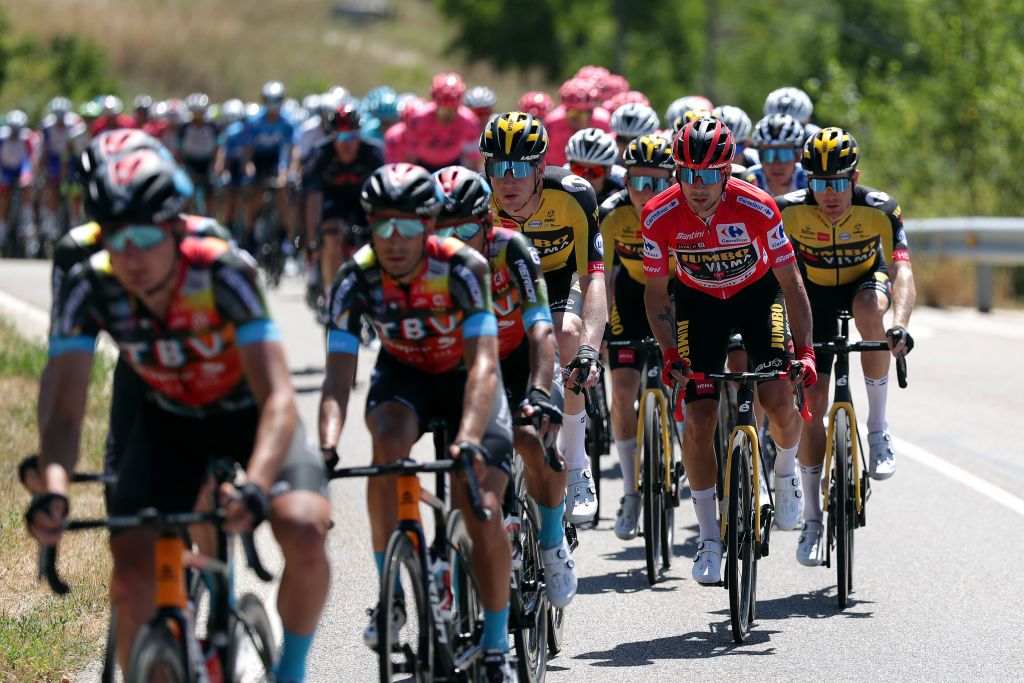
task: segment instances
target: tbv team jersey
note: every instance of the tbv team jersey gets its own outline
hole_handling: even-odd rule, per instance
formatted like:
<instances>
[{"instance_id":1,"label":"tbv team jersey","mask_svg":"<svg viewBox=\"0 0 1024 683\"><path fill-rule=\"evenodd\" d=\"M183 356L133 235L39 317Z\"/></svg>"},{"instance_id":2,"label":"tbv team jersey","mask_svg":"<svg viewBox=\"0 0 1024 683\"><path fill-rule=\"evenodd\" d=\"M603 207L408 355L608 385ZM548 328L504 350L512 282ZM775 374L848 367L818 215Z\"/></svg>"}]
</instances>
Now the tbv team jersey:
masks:
<instances>
[{"instance_id":1,"label":"tbv team jersey","mask_svg":"<svg viewBox=\"0 0 1024 683\"><path fill-rule=\"evenodd\" d=\"M896 200L886 193L863 185L854 185L851 209L835 223L828 219L820 210L811 191L801 190L778 197L778 205L782 213L786 232L796 248L799 264L805 279L820 286L838 286L853 282L876 267L879 259L895 262L910 262L909 249L900 206Z\"/></svg>"},{"instance_id":2,"label":"tbv team jersey","mask_svg":"<svg viewBox=\"0 0 1024 683\"><path fill-rule=\"evenodd\" d=\"M707 221L697 216L690 208L678 185L674 185L649 201L642 212L642 227L644 242L644 271L648 276L663 277L670 275L669 256L674 255L676 262L675 274L683 284L716 298L727 299L765 276L770 269L794 260L794 251L785 233L777 205L770 195L744 181L730 177L718 207Z\"/></svg>"},{"instance_id":3,"label":"tbv team jersey","mask_svg":"<svg viewBox=\"0 0 1024 683\"><path fill-rule=\"evenodd\" d=\"M547 288L541 272L539 256L526 237L519 232L493 226L486 237L485 252L488 258L491 274L493 309L497 319L499 342L499 356L504 359L521 345L527 331L534 325L541 322L551 323L552 319L548 305Z\"/></svg>"},{"instance_id":4,"label":"tbv team jersey","mask_svg":"<svg viewBox=\"0 0 1024 683\"><path fill-rule=\"evenodd\" d=\"M493 312L489 268L483 256L457 239L429 236L426 241L424 258L419 271L410 283L400 283L382 269L371 244L365 245L339 271L332 289L328 330L328 353L357 354L362 315L366 315L375 328L381 343L381 351L403 363L428 373L443 373L463 366L464 339L482 336L497 336L497 323Z\"/></svg>"},{"instance_id":5,"label":"tbv team jersey","mask_svg":"<svg viewBox=\"0 0 1024 683\"><path fill-rule=\"evenodd\" d=\"M74 351L93 351L98 332L105 331L115 340L123 357L149 387L152 400L170 412L197 417L228 413L253 406L255 400L244 378L238 347L248 344L281 338L278 329L270 319L254 263L222 239L189 235L179 243L179 262L175 290L166 316L157 317L121 286L113 273L108 251L99 251L72 269L61 289L55 311L49 346L50 357Z\"/></svg>"}]
</instances>

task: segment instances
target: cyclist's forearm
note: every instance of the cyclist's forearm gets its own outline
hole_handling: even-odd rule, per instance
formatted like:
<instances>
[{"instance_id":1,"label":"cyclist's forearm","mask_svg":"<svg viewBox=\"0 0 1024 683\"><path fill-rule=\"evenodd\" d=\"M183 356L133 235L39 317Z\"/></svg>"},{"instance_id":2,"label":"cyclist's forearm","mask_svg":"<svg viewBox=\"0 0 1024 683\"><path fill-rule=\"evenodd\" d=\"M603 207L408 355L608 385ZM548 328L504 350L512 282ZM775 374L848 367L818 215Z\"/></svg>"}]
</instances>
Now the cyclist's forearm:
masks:
<instances>
[{"instance_id":1,"label":"cyclist's forearm","mask_svg":"<svg viewBox=\"0 0 1024 683\"><path fill-rule=\"evenodd\" d=\"M328 356L325 381L323 385L319 410L319 422L318 429L320 446L326 448L337 447L347 416L347 407L355 372L356 355L333 353Z\"/></svg>"},{"instance_id":2,"label":"cyclist's forearm","mask_svg":"<svg viewBox=\"0 0 1024 683\"><path fill-rule=\"evenodd\" d=\"M675 324L675 309L664 282L665 278L661 278L656 282L648 281L645 288L644 300L647 316L652 332L657 340L663 354L668 350L677 347Z\"/></svg>"},{"instance_id":3,"label":"cyclist's forearm","mask_svg":"<svg viewBox=\"0 0 1024 683\"><path fill-rule=\"evenodd\" d=\"M307 238L311 244L315 240L322 216L323 197L322 192L314 191L308 194L306 198L306 222Z\"/></svg>"},{"instance_id":4,"label":"cyclist's forearm","mask_svg":"<svg viewBox=\"0 0 1024 683\"><path fill-rule=\"evenodd\" d=\"M252 455L246 471L248 480L258 485L265 490L269 490L275 481L288 455L289 450L298 422L298 417L291 386L273 390L261 406L259 424Z\"/></svg>"},{"instance_id":5,"label":"cyclist's forearm","mask_svg":"<svg viewBox=\"0 0 1024 683\"><path fill-rule=\"evenodd\" d=\"M528 331L530 355L530 386L540 387L547 391L551 386L553 378L553 372L555 353L555 339L552 324L542 322L534 324Z\"/></svg>"},{"instance_id":6,"label":"cyclist's forearm","mask_svg":"<svg viewBox=\"0 0 1024 683\"><path fill-rule=\"evenodd\" d=\"M598 272L588 275L585 280L580 283L583 288L583 331L580 341L581 345L588 345L594 348L599 348L603 339L605 326L608 320L607 298L603 273Z\"/></svg>"},{"instance_id":7,"label":"cyclist's forearm","mask_svg":"<svg viewBox=\"0 0 1024 683\"><path fill-rule=\"evenodd\" d=\"M466 352L469 371L467 376L462 420L455 441L467 440L476 443L480 443L484 435L498 388L498 346L496 337L478 337L466 340Z\"/></svg>"},{"instance_id":8,"label":"cyclist's forearm","mask_svg":"<svg viewBox=\"0 0 1024 683\"><path fill-rule=\"evenodd\" d=\"M898 326L907 327L916 299L916 290L911 266L909 262L897 262L892 264L893 282L892 292L893 296L893 324Z\"/></svg>"},{"instance_id":9,"label":"cyclist's forearm","mask_svg":"<svg viewBox=\"0 0 1024 683\"><path fill-rule=\"evenodd\" d=\"M39 410L37 414L40 438L40 460L46 490L67 495L68 475L74 472L80 453L80 436L87 400L89 376L91 371L91 358L70 358L70 354L50 359L44 372L40 387Z\"/></svg>"}]
</instances>

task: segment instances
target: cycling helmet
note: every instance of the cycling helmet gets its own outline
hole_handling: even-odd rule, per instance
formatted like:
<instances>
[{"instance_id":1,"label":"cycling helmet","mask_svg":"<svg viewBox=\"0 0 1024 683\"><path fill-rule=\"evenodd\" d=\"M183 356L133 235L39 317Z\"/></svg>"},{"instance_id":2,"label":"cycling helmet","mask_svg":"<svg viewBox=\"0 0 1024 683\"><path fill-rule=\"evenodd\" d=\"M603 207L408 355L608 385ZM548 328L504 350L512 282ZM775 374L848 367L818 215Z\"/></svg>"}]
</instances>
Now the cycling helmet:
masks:
<instances>
[{"instance_id":1,"label":"cycling helmet","mask_svg":"<svg viewBox=\"0 0 1024 683\"><path fill-rule=\"evenodd\" d=\"M138 129L115 129L100 134L93 139L82 153L78 159L79 169L83 177L88 177L98 168L111 159L139 150L145 149L154 151L168 159L172 158L171 154L160 141Z\"/></svg>"},{"instance_id":2,"label":"cycling helmet","mask_svg":"<svg viewBox=\"0 0 1024 683\"><path fill-rule=\"evenodd\" d=\"M796 119L786 114L771 114L758 121L754 129L753 142L758 148L769 147L802 147L805 140L804 129Z\"/></svg>"},{"instance_id":3,"label":"cycling helmet","mask_svg":"<svg viewBox=\"0 0 1024 683\"><path fill-rule=\"evenodd\" d=\"M677 165L695 169L728 169L735 155L735 141L732 133L728 127L718 119L703 117L686 124L675 137L673 144L673 157Z\"/></svg>"},{"instance_id":4,"label":"cycling helmet","mask_svg":"<svg viewBox=\"0 0 1024 683\"><path fill-rule=\"evenodd\" d=\"M454 108L458 107L466 90L466 86L458 73L439 73L432 79L430 94L431 98L440 108Z\"/></svg>"},{"instance_id":5,"label":"cycling helmet","mask_svg":"<svg viewBox=\"0 0 1024 683\"><path fill-rule=\"evenodd\" d=\"M496 102L496 96L493 90L485 86L477 86L470 89L465 95L463 99L463 104L470 109L492 109Z\"/></svg>"},{"instance_id":6,"label":"cycling helmet","mask_svg":"<svg viewBox=\"0 0 1024 683\"><path fill-rule=\"evenodd\" d=\"M741 143L750 139L752 130L752 124L750 118L741 108L731 105L721 105L711 110L712 117L719 119L729 127L733 134L736 141Z\"/></svg>"},{"instance_id":7,"label":"cycling helmet","mask_svg":"<svg viewBox=\"0 0 1024 683\"><path fill-rule=\"evenodd\" d=\"M327 124L328 130L333 132L358 131L361 125L361 116L358 108L350 102L343 102L335 107L335 109L329 114Z\"/></svg>"},{"instance_id":8,"label":"cycling helmet","mask_svg":"<svg viewBox=\"0 0 1024 683\"><path fill-rule=\"evenodd\" d=\"M134 109L137 111L144 111L148 113L153 105L153 101L152 97L146 94L140 94L134 98Z\"/></svg>"},{"instance_id":9,"label":"cycling helmet","mask_svg":"<svg viewBox=\"0 0 1024 683\"><path fill-rule=\"evenodd\" d=\"M597 101L597 90L592 81L588 81L577 77L564 82L559 90L559 100L566 110L585 110L595 108Z\"/></svg>"},{"instance_id":10,"label":"cycling helmet","mask_svg":"<svg viewBox=\"0 0 1024 683\"><path fill-rule=\"evenodd\" d=\"M205 114L207 112L209 105L209 97L204 93L200 93L196 92L189 95L186 99L186 105L189 111L194 114L199 113Z\"/></svg>"},{"instance_id":11,"label":"cycling helmet","mask_svg":"<svg viewBox=\"0 0 1024 683\"><path fill-rule=\"evenodd\" d=\"M220 119L224 124L230 124L245 118L245 105L240 99L234 98L224 102L221 108Z\"/></svg>"},{"instance_id":12,"label":"cycling helmet","mask_svg":"<svg viewBox=\"0 0 1024 683\"><path fill-rule=\"evenodd\" d=\"M674 133L678 133L686 124L701 118L711 118L711 111L704 109L691 109L683 112L673 120L673 129Z\"/></svg>"},{"instance_id":13,"label":"cycling helmet","mask_svg":"<svg viewBox=\"0 0 1024 683\"><path fill-rule=\"evenodd\" d=\"M425 105L425 101L421 98L415 95L409 95L400 100L399 111L399 119L401 123L408 123L417 112Z\"/></svg>"},{"instance_id":14,"label":"cycling helmet","mask_svg":"<svg viewBox=\"0 0 1024 683\"><path fill-rule=\"evenodd\" d=\"M96 102L91 100L81 104L79 108L79 114L83 119L90 120L98 118L102 112L100 105Z\"/></svg>"},{"instance_id":15,"label":"cycling helmet","mask_svg":"<svg viewBox=\"0 0 1024 683\"><path fill-rule=\"evenodd\" d=\"M598 93L601 101L629 91L630 85L626 78L618 74L611 74L605 78L597 80Z\"/></svg>"},{"instance_id":16,"label":"cycling helmet","mask_svg":"<svg viewBox=\"0 0 1024 683\"><path fill-rule=\"evenodd\" d=\"M856 168L859 157L859 147L853 136L848 132L838 127L828 127L822 129L805 142L801 163L807 174L821 176L832 176L852 173Z\"/></svg>"},{"instance_id":17,"label":"cycling helmet","mask_svg":"<svg viewBox=\"0 0 1024 683\"><path fill-rule=\"evenodd\" d=\"M671 170L675 169L675 162L673 158L672 143L670 139L664 135L650 134L637 137L629 143L623 152L623 164L628 167L659 168Z\"/></svg>"},{"instance_id":18,"label":"cycling helmet","mask_svg":"<svg viewBox=\"0 0 1024 683\"><path fill-rule=\"evenodd\" d=\"M614 110L610 124L613 131L616 135L632 138L638 136L652 133L659 128L660 122L656 113L652 108L646 105L637 103L628 103Z\"/></svg>"},{"instance_id":19,"label":"cycling helmet","mask_svg":"<svg viewBox=\"0 0 1024 683\"><path fill-rule=\"evenodd\" d=\"M261 94L264 105L271 106L281 106L284 102L286 90L284 84L278 81L268 81L262 86Z\"/></svg>"},{"instance_id":20,"label":"cycling helmet","mask_svg":"<svg viewBox=\"0 0 1024 683\"><path fill-rule=\"evenodd\" d=\"M318 113L320 108L321 96L315 93L307 95L302 99L301 104L304 109L311 114Z\"/></svg>"},{"instance_id":21,"label":"cycling helmet","mask_svg":"<svg viewBox=\"0 0 1024 683\"><path fill-rule=\"evenodd\" d=\"M487 214L490 209L491 188L483 175L464 167L455 165L442 168L434 174L442 193L442 208L438 219L443 220L458 218L481 218Z\"/></svg>"},{"instance_id":22,"label":"cycling helmet","mask_svg":"<svg viewBox=\"0 0 1024 683\"><path fill-rule=\"evenodd\" d=\"M389 92L382 92L372 101L368 103L368 112L381 121L390 124L398 121L400 116L399 107L399 102L397 94L388 88Z\"/></svg>"},{"instance_id":23,"label":"cycling helmet","mask_svg":"<svg viewBox=\"0 0 1024 683\"><path fill-rule=\"evenodd\" d=\"M522 112L505 112L495 117L488 123L480 137L479 149L482 156L490 160L517 161L540 161L546 153L548 145L548 134L542 122L530 114Z\"/></svg>"},{"instance_id":24,"label":"cycling helmet","mask_svg":"<svg viewBox=\"0 0 1024 683\"><path fill-rule=\"evenodd\" d=\"M21 110L16 109L8 112L5 116L6 125L9 126L12 131L16 133L22 129L28 127L29 121L27 114Z\"/></svg>"},{"instance_id":25,"label":"cycling helmet","mask_svg":"<svg viewBox=\"0 0 1024 683\"><path fill-rule=\"evenodd\" d=\"M520 97L519 106L519 110L541 119L549 114L554 107L552 99L547 93L540 91L529 91Z\"/></svg>"},{"instance_id":26,"label":"cycling helmet","mask_svg":"<svg viewBox=\"0 0 1024 683\"><path fill-rule=\"evenodd\" d=\"M48 112L56 117L57 121L62 121L64 116L71 111L72 106L70 100L65 97L59 96L52 98L48 104Z\"/></svg>"},{"instance_id":27,"label":"cycling helmet","mask_svg":"<svg viewBox=\"0 0 1024 683\"><path fill-rule=\"evenodd\" d=\"M157 223L166 221L178 214L192 196L193 185L187 174L171 159L151 149L139 149L110 159L99 167L87 180L84 194L85 210L96 221L102 223Z\"/></svg>"},{"instance_id":28,"label":"cycling helmet","mask_svg":"<svg viewBox=\"0 0 1024 683\"><path fill-rule=\"evenodd\" d=\"M610 71L605 67L593 65L587 65L580 67L576 74L576 77L591 80L600 80L608 77L612 75Z\"/></svg>"},{"instance_id":29,"label":"cycling helmet","mask_svg":"<svg viewBox=\"0 0 1024 683\"><path fill-rule=\"evenodd\" d=\"M361 205L368 215L383 211L394 211L426 217L436 217L442 208L442 199L441 190L436 180L427 170L417 165L406 163L384 164L374 171L363 184L361 194Z\"/></svg>"},{"instance_id":30,"label":"cycling helmet","mask_svg":"<svg viewBox=\"0 0 1024 683\"><path fill-rule=\"evenodd\" d=\"M123 104L121 99L114 95L107 95L102 97L101 104L103 114L108 115L119 115L123 110Z\"/></svg>"},{"instance_id":31,"label":"cycling helmet","mask_svg":"<svg viewBox=\"0 0 1024 683\"><path fill-rule=\"evenodd\" d=\"M679 117L689 110L702 110L711 111L713 108L712 102L705 97L697 95L689 95L677 99L672 102L667 109L663 120L667 122L673 122Z\"/></svg>"},{"instance_id":32,"label":"cycling helmet","mask_svg":"<svg viewBox=\"0 0 1024 683\"><path fill-rule=\"evenodd\" d=\"M565 154L568 161L607 167L612 166L618 158L618 148L614 137L601 129L595 128L585 128L571 135L565 149Z\"/></svg>"},{"instance_id":33,"label":"cycling helmet","mask_svg":"<svg viewBox=\"0 0 1024 683\"><path fill-rule=\"evenodd\" d=\"M807 124L813 112L813 105L807 93L797 87L783 87L773 91L767 96L764 106L764 114L768 115L776 113L790 115L802 124Z\"/></svg>"}]
</instances>

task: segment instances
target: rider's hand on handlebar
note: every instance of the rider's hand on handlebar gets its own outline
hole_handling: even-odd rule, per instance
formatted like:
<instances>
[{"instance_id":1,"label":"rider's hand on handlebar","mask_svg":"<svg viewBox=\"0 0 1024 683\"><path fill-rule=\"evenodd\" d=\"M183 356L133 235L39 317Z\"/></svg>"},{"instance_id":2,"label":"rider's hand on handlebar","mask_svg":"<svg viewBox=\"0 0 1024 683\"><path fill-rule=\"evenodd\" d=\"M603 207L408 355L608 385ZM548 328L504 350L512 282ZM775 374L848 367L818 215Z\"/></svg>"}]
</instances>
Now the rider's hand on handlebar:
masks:
<instances>
[{"instance_id":1,"label":"rider's hand on handlebar","mask_svg":"<svg viewBox=\"0 0 1024 683\"><path fill-rule=\"evenodd\" d=\"M799 346L797 349L797 360L791 361L787 369L792 382L801 381L805 388L810 388L817 382L816 359L813 347L805 346Z\"/></svg>"},{"instance_id":2,"label":"rider's hand on handlebar","mask_svg":"<svg viewBox=\"0 0 1024 683\"><path fill-rule=\"evenodd\" d=\"M487 451L482 445L466 439L456 439L456 442L451 445L449 449L449 454L452 459L456 460L463 456L470 457L475 476L479 480L485 476L487 465Z\"/></svg>"},{"instance_id":3,"label":"rider's hand on handlebar","mask_svg":"<svg viewBox=\"0 0 1024 683\"><path fill-rule=\"evenodd\" d=\"M221 504L224 508L226 513L226 520L223 528L226 533L237 533L253 531L269 516L271 503L269 494L260 486L252 482L248 482L238 487L229 482L225 482L220 489Z\"/></svg>"},{"instance_id":4,"label":"rider's hand on handlebar","mask_svg":"<svg viewBox=\"0 0 1024 683\"><path fill-rule=\"evenodd\" d=\"M580 345L576 356L566 367L569 373L565 380L565 386L572 387L579 385L584 388L594 387L601 378L601 367L598 350L586 345Z\"/></svg>"},{"instance_id":5,"label":"rider's hand on handlebar","mask_svg":"<svg viewBox=\"0 0 1024 683\"><path fill-rule=\"evenodd\" d=\"M665 387L672 387L675 382L685 384L687 380L686 378L690 373L689 362L681 358L677 348L671 348L663 355L662 382Z\"/></svg>"},{"instance_id":6,"label":"rider's hand on handlebar","mask_svg":"<svg viewBox=\"0 0 1024 683\"><path fill-rule=\"evenodd\" d=\"M898 356L900 352L907 354L914 348L914 342L913 338L903 326L897 325L886 331L886 336L889 347L894 356Z\"/></svg>"},{"instance_id":7,"label":"rider's hand on handlebar","mask_svg":"<svg viewBox=\"0 0 1024 683\"><path fill-rule=\"evenodd\" d=\"M540 418L539 423L538 434L545 443L558 432L563 419L563 411L551 401L550 395L540 387L532 386L528 391L526 397L518 407L521 416L529 418L537 416Z\"/></svg>"},{"instance_id":8,"label":"rider's hand on handlebar","mask_svg":"<svg viewBox=\"0 0 1024 683\"><path fill-rule=\"evenodd\" d=\"M55 546L60 539L63 532L63 523L69 511L69 500L65 495L47 492L35 494L25 514L26 525L30 534L44 545Z\"/></svg>"}]
</instances>

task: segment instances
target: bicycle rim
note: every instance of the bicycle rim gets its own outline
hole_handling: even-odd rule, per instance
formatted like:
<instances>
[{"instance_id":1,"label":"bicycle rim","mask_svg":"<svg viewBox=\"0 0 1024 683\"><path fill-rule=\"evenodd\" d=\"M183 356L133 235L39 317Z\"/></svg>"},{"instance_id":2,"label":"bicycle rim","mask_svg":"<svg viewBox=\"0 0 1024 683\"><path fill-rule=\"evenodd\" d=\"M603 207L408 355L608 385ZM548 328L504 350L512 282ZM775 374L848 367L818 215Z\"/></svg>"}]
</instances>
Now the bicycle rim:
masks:
<instances>
[{"instance_id":1,"label":"bicycle rim","mask_svg":"<svg viewBox=\"0 0 1024 683\"><path fill-rule=\"evenodd\" d=\"M659 409L656 401L650 400L644 402L644 432L642 482L643 513L646 568L649 582L652 586L657 581L658 559L661 542L661 513L660 506L663 500L660 489L662 482L658 476L660 463L662 458Z\"/></svg>"},{"instance_id":2,"label":"bicycle rim","mask_svg":"<svg viewBox=\"0 0 1024 683\"><path fill-rule=\"evenodd\" d=\"M836 411L833 452L835 494L834 505L830 512L836 516L837 572L837 603L839 608L845 608L848 604L853 560L852 553L853 519L851 513L851 505L853 501L850 491L852 483L850 475L851 457L849 446L849 419L845 410L841 409Z\"/></svg>"},{"instance_id":3,"label":"bicycle rim","mask_svg":"<svg viewBox=\"0 0 1024 683\"><path fill-rule=\"evenodd\" d=\"M671 490L671 483L668 478L674 474L666 471L664 456L664 449L658 463L658 473L660 509L660 538L661 566L665 569L669 569L671 565L674 541L674 529L675 509L670 493L665 490L665 484L669 482L669 490ZM663 430L665 425L661 425Z\"/></svg>"},{"instance_id":4,"label":"bicycle rim","mask_svg":"<svg viewBox=\"0 0 1024 683\"><path fill-rule=\"evenodd\" d=\"M483 608L477 587L471 572L470 558L472 553L472 542L465 527L461 512L455 510L449 515L447 529L449 548L448 558L452 596L452 608L451 619L448 625L449 643L454 652L463 646L478 642L483 621ZM475 680L473 667L469 672L469 680Z\"/></svg>"},{"instance_id":5,"label":"bicycle rim","mask_svg":"<svg viewBox=\"0 0 1024 683\"><path fill-rule=\"evenodd\" d=\"M275 642L266 610L261 600L253 593L245 593L238 601L231 629L225 675L227 681L253 681L264 680L273 670L275 655Z\"/></svg>"},{"instance_id":6,"label":"bicycle rim","mask_svg":"<svg viewBox=\"0 0 1024 683\"><path fill-rule=\"evenodd\" d=\"M539 541L539 530L536 525L539 519L539 513L534 502L528 498L521 472L517 472L515 493L517 513L521 521L522 565L517 574L516 588L521 617L529 622L515 631L514 637L520 681L531 683L543 681L546 675L549 612L543 585L543 566Z\"/></svg>"},{"instance_id":7,"label":"bicycle rim","mask_svg":"<svg viewBox=\"0 0 1024 683\"><path fill-rule=\"evenodd\" d=\"M158 681L162 683L184 683L188 680L185 656L181 644L174 635L166 622L154 621L144 625L138 633L134 641L125 679L128 683L148 683Z\"/></svg>"},{"instance_id":8,"label":"bicycle rim","mask_svg":"<svg viewBox=\"0 0 1024 683\"><path fill-rule=\"evenodd\" d=\"M731 464L727 528L727 564L732 632L735 643L742 643L750 630L751 602L755 599L753 593L753 575L755 564L753 543L754 539L750 460L750 446L744 434L738 437Z\"/></svg>"},{"instance_id":9,"label":"bicycle rim","mask_svg":"<svg viewBox=\"0 0 1024 683\"><path fill-rule=\"evenodd\" d=\"M429 681L432 659L432 648L431 627L426 596L425 579L418 552L406 532L397 531L392 534L385 552L380 591L381 598L377 617L378 649L380 680L389 683L399 676L405 680ZM390 607L398 600L396 583L402 587L407 622L393 634L390 626Z\"/></svg>"}]
</instances>

